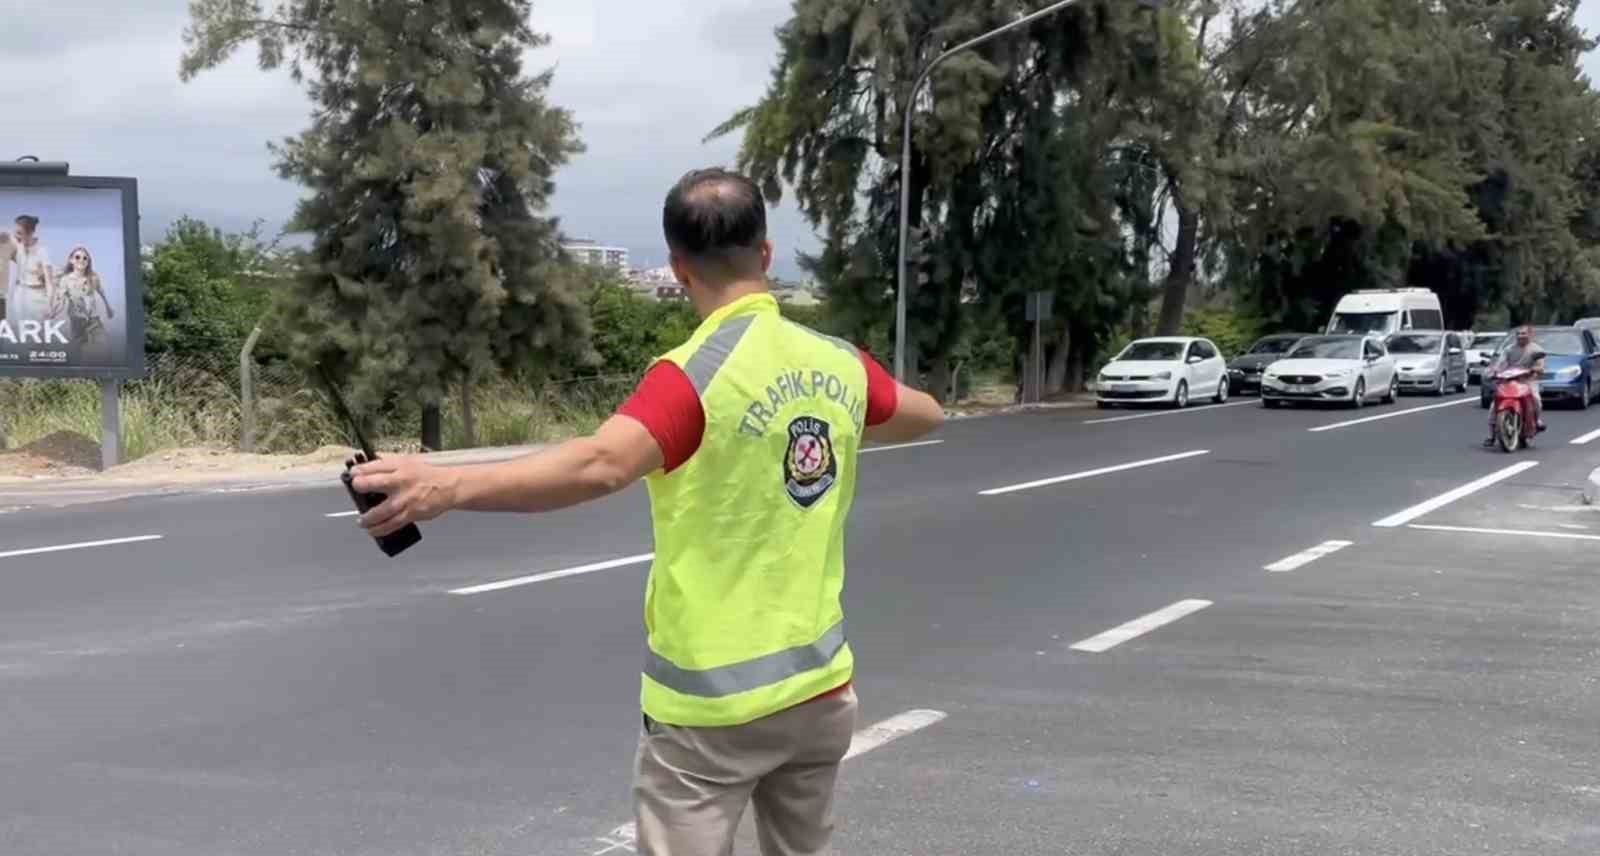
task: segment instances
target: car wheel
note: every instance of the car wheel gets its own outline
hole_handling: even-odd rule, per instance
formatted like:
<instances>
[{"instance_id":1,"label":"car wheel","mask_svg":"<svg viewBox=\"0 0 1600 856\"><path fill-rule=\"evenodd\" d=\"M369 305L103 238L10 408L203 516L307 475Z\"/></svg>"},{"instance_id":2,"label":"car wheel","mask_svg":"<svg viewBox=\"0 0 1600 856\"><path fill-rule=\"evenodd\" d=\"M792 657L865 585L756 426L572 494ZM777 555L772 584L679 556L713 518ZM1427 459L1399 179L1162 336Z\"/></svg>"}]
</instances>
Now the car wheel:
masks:
<instances>
[{"instance_id":1,"label":"car wheel","mask_svg":"<svg viewBox=\"0 0 1600 856\"><path fill-rule=\"evenodd\" d=\"M1262 402L1263 407L1267 409L1274 409L1278 407L1280 402L1274 399L1263 397Z\"/></svg>"},{"instance_id":2,"label":"car wheel","mask_svg":"<svg viewBox=\"0 0 1600 856\"><path fill-rule=\"evenodd\" d=\"M1356 409L1362 408L1366 403L1366 387L1364 377L1358 378L1352 395L1352 407Z\"/></svg>"},{"instance_id":3,"label":"car wheel","mask_svg":"<svg viewBox=\"0 0 1600 856\"><path fill-rule=\"evenodd\" d=\"M1189 402L1189 393L1188 386L1186 381L1180 380L1174 395L1173 404L1176 409L1182 409L1187 407Z\"/></svg>"},{"instance_id":4,"label":"car wheel","mask_svg":"<svg viewBox=\"0 0 1600 856\"><path fill-rule=\"evenodd\" d=\"M1442 372L1438 378L1437 388L1433 395L1442 396L1446 395L1449 390L1448 381L1448 375Z\"/></svg>"},{"instance_id":5,"label":"car wheel","mask_svg":"<svg viewBox=\"0 0 1600 856\"><path fill-rule=\"evenodd\" d=\"M1230 388L1230 382L1228 377L1225 375L1219 380L1216 394L1213 401L1218 404L1225 403L1229 396Z\"/></svg>"},{"instance_id":6,"label":"car wheel","mask_svg":"<svg viewBox=\"0 0 1600 856\"><path fill-rule=\"evenodd\" d=\"M1578 397L1578 408L1581 410L1589 410L1592 402L1589 392L1589 386L1585 384L1584 390Z\"/></svg>"},{"instance_id":7,"label":"car wheel","mask_svg":"<svg viewBox=\"0 0 1600 856\"><path fill-rule=\"evenodd\" d=\"M1109 409L1111 405L1107 402L1103 401L1097 401L1096 404L1097 409L1104 410Z\"/></svg>"},{"instance_id":8,"label":"car wheel","mask_svg":"<svg viewBox=\"0 0 1600 856\"><path fill-rule=\"evenodd\" d=\"M1391 378L1391 384L1382 401L1387 404L1392 404L1396 402L1399 394L1399 384L1398 375Z\"/></svg>"}]
</instances>

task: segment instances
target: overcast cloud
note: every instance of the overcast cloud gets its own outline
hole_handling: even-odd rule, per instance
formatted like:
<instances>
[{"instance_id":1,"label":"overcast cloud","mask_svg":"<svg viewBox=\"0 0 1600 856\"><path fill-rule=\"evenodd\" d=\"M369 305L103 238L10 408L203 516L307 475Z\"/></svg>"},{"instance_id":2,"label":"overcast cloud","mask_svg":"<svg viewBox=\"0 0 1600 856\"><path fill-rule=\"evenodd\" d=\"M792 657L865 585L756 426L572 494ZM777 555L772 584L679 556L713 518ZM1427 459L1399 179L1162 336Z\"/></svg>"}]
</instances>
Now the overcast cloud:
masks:
<instances>
[{"instance_id":1,"label":"overcast cloud","mask_svg":"<svg viewBox=\"0 0 1600 856\"><path fill-rule=\"evenodd\" d=\"M307 124L308 101L284 72L261 73L251 50L189 84L178 83L176 72L187 0L58 0L28 4L26 15L9 15L0 38L0 79L7 82L9 108L0 116L0 159L25 154L70 161L78 174L134 175L140 178L145 237L156 237L178 215L189 214L232 229L260 219L275 231L292 211L298 189L274 175L265 142L293 135ZM672 180L691 167L733 162L737 138L701 144L704 133L762 94L777 49L773 30L789 16L791 0L534 0L533 25L553 37L552 45L529 56L529 70L556 67L551 100L576 114L588 150L561 171L553 207L567 234L627 246L638 264L664 263L659 232L659 202ZM781 274L794 275L793 251L814 249L817 241L792 207L785 205L772 218ZM1588 31L1600 30L1600 9L1587 4L1578 15ZM1589 55L1590 76L1600 69L1600 57Z\"/></svg>"}]
</instances>

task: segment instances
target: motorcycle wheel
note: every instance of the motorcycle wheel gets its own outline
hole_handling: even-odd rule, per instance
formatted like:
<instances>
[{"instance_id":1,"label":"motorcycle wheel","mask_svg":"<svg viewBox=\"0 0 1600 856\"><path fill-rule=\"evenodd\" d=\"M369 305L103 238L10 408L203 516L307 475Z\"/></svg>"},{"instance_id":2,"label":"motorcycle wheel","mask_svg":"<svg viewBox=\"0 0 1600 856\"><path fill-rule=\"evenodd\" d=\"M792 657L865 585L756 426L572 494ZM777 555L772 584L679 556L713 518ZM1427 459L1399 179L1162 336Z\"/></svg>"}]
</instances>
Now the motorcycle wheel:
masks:
<instances>
[{"instance_id":1,"label":"motorcycle wheel","mask_svg":"<svg viewBox=\"0 0 1600 856\"><path fill-rule=\"evenodd\" d=\"M1501 449L1508 454L1514 452L1520 447L1522 440L1522 417L1516 410L1508 409L1498 413L1496 417L1496 438Z\"/></svg>"}]
</instances>

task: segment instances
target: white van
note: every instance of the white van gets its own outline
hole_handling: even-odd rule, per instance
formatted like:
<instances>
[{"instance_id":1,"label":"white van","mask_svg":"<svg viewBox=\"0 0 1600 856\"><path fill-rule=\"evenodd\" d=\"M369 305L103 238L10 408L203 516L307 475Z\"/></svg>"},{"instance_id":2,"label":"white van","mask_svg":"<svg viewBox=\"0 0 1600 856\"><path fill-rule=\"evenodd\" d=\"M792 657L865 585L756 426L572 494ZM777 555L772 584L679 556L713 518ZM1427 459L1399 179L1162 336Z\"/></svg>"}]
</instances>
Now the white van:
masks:
<instances>
[{"instance_id":1,"label":"white van","mask_svg":"<svg viewBox=\"0 0 1600 856\"><path fill-rule=\"evenodd\" d=\"M1384 336L1405 330L1444 330L1444 324L1441 305L1436 294L1425 288L1359 290L1346 295L1339 301L1326 329L1327 334L1371 334Z\"/></svg>"}]
</instances>

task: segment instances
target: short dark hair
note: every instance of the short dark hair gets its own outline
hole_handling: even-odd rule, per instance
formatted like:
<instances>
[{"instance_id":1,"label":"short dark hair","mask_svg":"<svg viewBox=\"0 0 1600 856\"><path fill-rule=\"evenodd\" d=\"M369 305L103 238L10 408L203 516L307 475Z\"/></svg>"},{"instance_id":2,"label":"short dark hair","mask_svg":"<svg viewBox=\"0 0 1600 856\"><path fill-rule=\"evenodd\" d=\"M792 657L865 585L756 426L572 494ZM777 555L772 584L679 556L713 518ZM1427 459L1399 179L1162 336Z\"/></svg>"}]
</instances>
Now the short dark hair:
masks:
<instances>
[{"instance_id":1,"label":"short dark hair","mask_svg":"<svg viewBox=\"0 0 1600 856\"><path fill-rule=\"evenodd\" d=\"M763 195L756 183L743 175L719 168L692 170L676 183L667 195L663 213L663 226L667 243L673 253L714 281L761 274L761 248L767 237L766 213Z\"/></svg>"},{"instance_id":2,"label":"short dark hair","mask_svg":"<svg viewBox=\"0 0 1600 856\"><path fill-rule=\"evenodd\" d=\"M31 233L36 229L40 221L37 217L30 215L20 215L15 218L15 224L25 227Z\"/></svg>"}]
</instances>

